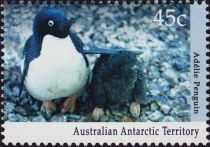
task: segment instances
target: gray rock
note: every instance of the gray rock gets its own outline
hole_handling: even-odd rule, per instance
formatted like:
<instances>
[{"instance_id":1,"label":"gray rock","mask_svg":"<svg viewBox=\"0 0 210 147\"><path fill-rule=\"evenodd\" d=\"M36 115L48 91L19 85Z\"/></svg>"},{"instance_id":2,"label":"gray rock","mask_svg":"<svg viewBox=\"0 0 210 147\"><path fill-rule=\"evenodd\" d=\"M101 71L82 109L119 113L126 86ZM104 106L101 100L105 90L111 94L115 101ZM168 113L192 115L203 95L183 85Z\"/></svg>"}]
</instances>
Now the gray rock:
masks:
<instances>
[{"instance_id":1,"label":"gray rock","mask_svg":"<svg viewBox=\"0 0 210 147\"><path fill-rule=\"evenodd\" d=\"M116 120L112 118L108 121L111 122L116 122Z\"/></svg>"},{"instance_id":2,"label":"gray rock","mask_svg":"<svg viewBox=\"0 0 210 147\"><path fill-rule=\"evenodd\" d=\"M3 88L4 90L4 96L7 97L12 97L12 92L8 84L7 86L6 83Z\"/></svg>"},{"instance_id":3,"label":"gray rock","mask_svg":"<svg viewBox=\"0 0 210 147\"><path fill-rule=\"evenodd\" d=\"M165 122L174 122L177 121L173 118L175 117L169 116L165 116L162 121Z\"/></svg>"},{"instance_id":4,"label":"gray rock","mask_svg":"<svg viewBox=\"0 0 210 147\"><path fill-rule=\"evenodd\" d=\"M117 111L113 111L111 112L112 114L113 115L117 117L122 117L123 115L121 112Z\"/></svg>"},{"instance_id":5,"label":"gray rock","mask_svg":"<svg viewBox=\"0 0 210 147\"><path fill-rule=\"evenodd\" d=\"M31 121L34 122L46 122L46 119L41 115L37 116L31 117Z\"/></svg>"},{"instance_id":6,"label":"gray rock","mask_svg":"<svg viewBox=\"0 0 210 147\"><path fill-rule=\"evenodd\" d=\"M4 107L4 111L8 113L12 113L13 112L15 108L15 104L13 103L8 102L6 103L5 103Z\"/></svg>"},{"instance_id":7,"label":"gray rock","mask_svg":"<svg viewBox=\"0 0 210 147\"><path fill-rule=\"evenodd\" d=\"M79 115L70 114L69 116L70 118L78 120L81 119L81 116Z\"/></svg>"},{"instance_id":8,"label":"gray rock","mask_svg":"<svg viewBox=\"0 0 210 147\"><path fill-rule=\"evenodd\" d=\"M20 103L21 106L29 105L30 101L30 99L26 97L22 97Z\"/></svg>"},{"instance_id":9,"label":"gray rock","mask_svg":"<svg viewBox=\"0 0 210 147\"><path fill-rule=\"evenodd\" d=\"M56 115L52 116L53 117L49 120L52 122L66 122L67 121L67 117L64 116L66 115Z\"/></svg>"},{"instance_id":10,"label":"gray rock","mask_svg":"<svg viewBox=\"0 0 210 147\"><path fill-rule=\"evenodd\" d=\"M29 105L25 105L24 108L25 111L28 116L36 116L38 111L34 109L33 110L33 106L32 108L33 104L31 105L27 104Z\"/></svg>"},{"instance_id":11,"label":"gray rock","mask_svg":"<svg viewBox=\"0 0 210 147\"><path fill-rule=\"evenodd\" d=\"M36 102L32 105L30 106L35 110L33 111L38 111L40 109L37 102Z\"/></svg>"},{"instance_id":12,"label":"gray rock","mask_svg":"<svg viewBox=\"0 0 210 147\"><path fill-rule=\"evenodd\" d=\"M141 122L145 122L148 121L148 116L147 116L144 114L140 116L140 120Z\"/></svg>"},{"instance_id":13,"label":"gray rock","mask_svg":"<svg viewBox=\"0 0 210 147\"><path fill-rule=\"evenodd\" d=\"M160 121L163 116L163 115L160 111L156 110L156 111L150 114L149 116L149 120L154 121Z\"/></svg>"},{"instance_id":14,"label":"gray rock","mask_svg":"<svg viewBox=\"0 0 210 147\"><path fill-rule=\"evenodd\" d=\"M128 107L123 107L123 110L122 108L121 112L123 115L127 115L129 112L129 111Z\"/></svg>"},{"instance_id":15,"label":"gray rock","mask_svg":"<svg viewBox=\"0 0 210 147\"><path fill-rule=\"evenodd\" d=\"M163 72L163 76L166 76L170 82L172 82L176 83L178 79L178 77L177 72L176 72L171 69L167 69L167 70Z\"/></svg>"},{"instance_id":16,"label":"gray rock","mask_svg":"<svg viewBox=\"0 0 210 147\"><path fill-rule=\"evenodd\" d=\"M171 109L170 105L169 104L164 98L160 97L159 97L158 101L156 101L162 111L166 114L168 114Z\"/></svg>"},{"instance_id":17,"label":"gray rock","mask_svg":"<svg viewBox=\"0 0 210 147\"><path fill-rule=\"evenodd\" d=\"M20 95L19 94L19 89L16 85L14 88L13 86L12 92L13 90L13 95L16 96Z\"/></svg>"},{"instance_id":18,"label":"gray rock","mask_svg":"<svg viewBox=\"0 0 210 147\"><path fill-rule=\"evenodd\" d=\"M158 106L156 102L153 102L150 106L150 110L153 111L157 110L159 106Z\"/></svg>"},{"instance_id":19,"label":"gray rock","mask_svg":"<svg viewBox=\"0 0 210 147\"><path fill-rule=\"evenodd\" d=\"M14 113L9 113L7 116L8 120L12 122L17 122L18 120L18 119Z\"/></svg>"},{"instance_id":20,"label":"gray rock","mask_svg":"<svg viewBox=\"0 0 210 147\"><path fill-rule=\"evenodd\" d=\"M117 121L121 121L121 117L115 116L114 115L114 120Z\"/></svg>"},{"instance_id":21,"label":"gray rock","mask_svg":"<svg viewBox=\"0 0 210 147\"><path fill-rule=\"evenodd\" d=\"M175 98L177 95L178 90L175 86L174 88L171 88L170 91L170 97L171 99L175 99Z\"/></svg>"},{"instance_id":22,"label":"gray rock","mask_svg":"<svg viewBox=\"0 0 210 147\"><path fill-rule=\"evenodd\" d=\"M171 109L169 105L162 105L160 106L161 110L165 113L163 114L168 114Z\"/></svg>"},{"instance_id":23,"label":"gray rock","mask_svg":"<svg viewBox=\"0 0 210 147\"><path fill-rule=\"evenodd\" d=\"M178 111L177 115L183 117L185 117L190 116L190 112L187 110L183 110L185 111Z\"/></svg>"},{"instance_id":24,"label":"gray rock","mask_svg":"<svg viewBox=\"0 0 210 147\"><path fill-rule=\"evenodd\" d=\"M8 120L12 122L24 122L29 121L27 117L24 117L19 114L17 114L9 113L8 116Z\"/></svg>"},{"instance_id":25,"label":"gray rock","mask_svg":"<svg viewBox=\"0 0 210 147\"><path fill-rule=\"evenodd\" d=\"M109 117L107 116L102 116L100 119L101 122L105 122L109 121Z\"/></svg>"},{"instance_id":26,"label":"gray rock","mask_svg":"<svg viewBox=\"0 0 210 147\"><path fill-rule=\"evenodd\" d=\"M24 116L28 116L27 115L26 111L21 107L19 106L15 108L15 113L17 113Z\"/></svg>"}]
</instances>

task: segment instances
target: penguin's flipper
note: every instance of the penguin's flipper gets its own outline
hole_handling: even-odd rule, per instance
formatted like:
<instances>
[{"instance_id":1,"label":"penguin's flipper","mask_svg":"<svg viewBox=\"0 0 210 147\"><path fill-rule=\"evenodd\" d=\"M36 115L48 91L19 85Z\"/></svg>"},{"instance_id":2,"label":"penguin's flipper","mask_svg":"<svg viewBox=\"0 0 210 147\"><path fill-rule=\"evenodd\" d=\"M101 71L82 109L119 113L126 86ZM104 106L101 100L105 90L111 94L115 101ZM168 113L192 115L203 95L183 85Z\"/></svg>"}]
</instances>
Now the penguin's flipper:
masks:
<instances>
[{"instance_id":1,"label":"penguin's flipper","mask_svg":"<svg viewBox=\"0 0 210 147\"><path fill-rule=\"evenodd\" d=\"M22 77L20 85L19 98L20 98L24 84L24 81L26 76L28 72L29 65L32 60L36 58L40 55L41 47L41 39L32 35L32 37L31 35L27 41L26 41L23 52L24 60L23 68Z\"/></svg>"},{"instance_id":2,"label":"penguin's flipper","mask_svg":"<svg viewBox=\"0 0 210 147\"><path fill-rule=\"evenodd\" d=\"M104 54L108 55L119 52L120 51L125 51L125 49L118 47L113 47L115 48L108 50L110 49L99 48L94 46L89 48L92 48L88 50L84 49L85 47L85 46L83 42L77 35L77 34L71 31L70 31L69 35L72 41L78 52L82 53L85 58L86 53L87 54ZM143 53L142 51L128 51L131 52L136 55L139 55Z\"/></svg>"},{"instance_id":3,"label":"penguin's flipper","mask_svg":"<svg viewBox=\"0 0 210 147\"><path fill-rule=\"evenodd\" d=\"M109 49L98 48L94 47L94 48L89 49L91 50L85 50L83 51L85 55L86 54L104 54L108 55L116 53L122 51L126 51L131 52L136 55L139 55L143 53L142 51L130 51L123 49L113 49L109 50Z\"/></svg>"},{"instance_id":4,"label":"penguin's flipper","mask_svg":"<svg viewBox=\"0 0 210 147\"><path fill-rule=\"evenodd\" d=\"M19 97L20 99L21 95L24 84L25 77L27 73L29 65L24 61L24 64L22 77L20 85Z\"/></svg>"},{"instance_id":5,"label":"penguin's flipper","mask_svg":"<svg viewBox=\"0 0 210 147\"><path fill-rule=\"evenodd\" d=\"M29 63L27 62L29 57L28 54L27 56L29 49L30 51L31 46L32 36L26 41L23 51L24 61L23 66L23 70L20 72L22 72L22 76L20 84L20 89L18 97L19 97L20 99L21 95L23 89L25 77L28 71Z\"/></svg>"},{"instance_id":6,"label":"penguin's flipper","mask_svg":"<svg viewBox=\"0 0 210 147\"><path fill-rule=\"evenodd\" d=\"M77 51L80 52L83 56L86 63L86 66L89 67L89 63L87 58L84 53L84 48L85 46L83 42L76 34L77 33L72 32L71 30L69 33L69 35Z\"/></svg>"},{"instance_id":7,"label":"penguin's flipper","mask_svg":"<svg viewBox=\"0 0 210 147\"><path fill-rule=\"evenodd\" d=\"M84 48L85 46L83 42L77 35L77 34L71 31L70 30L69 35L74 45L78 52L83 53Z\"/></svg>"}]
</instances>

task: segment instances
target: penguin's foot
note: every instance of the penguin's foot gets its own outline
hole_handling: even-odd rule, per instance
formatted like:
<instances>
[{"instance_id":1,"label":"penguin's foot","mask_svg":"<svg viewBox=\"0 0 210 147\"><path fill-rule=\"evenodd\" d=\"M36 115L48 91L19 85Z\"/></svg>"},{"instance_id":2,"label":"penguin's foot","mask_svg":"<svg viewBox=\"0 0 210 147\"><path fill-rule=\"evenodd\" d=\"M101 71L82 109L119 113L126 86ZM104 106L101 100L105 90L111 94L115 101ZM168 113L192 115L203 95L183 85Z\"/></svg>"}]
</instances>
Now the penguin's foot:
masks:
<instances>
[{"instance_id":1,"label":"penguin's foot","mask_svg":"<svg viewBox=\"0 0 210 147\"><path fill-rule=\"evenodd\" d=\"M140 105L136 102L132 102L130 106L130 112L132 116L136 118L139 117L140 113Z\"/></svg>"},{"instance_id":2,"label":"penguin's foot","mask_svg":"<svg viewBox=\"0 0 210 147\"><path fill-rule=\"evenodd\" d=\"M53 102L49 101L44 101L46 102L43 102L41 107L41 111L45 118L48 119L56 112L56 106Z\"/></svg>"},{"instance_id":3,"label":"penguin's foot","mask_svg":"<svg viewBox=\"0 0 210 147\"><path fill-rule=\"evenodd\" d=\"M99 108L95 107L93 111L92 116L95 121L97 121L104 115L104 111L103 108Z\"/></svg>"},{"instance_id":4,"label":"penguin's foot","mask_svg":"<svg viewBox=\"0 0 210 147\"><path fill-rule=\"evenodd\" d=\"M71 113L75 110L76 98L75 96L71 96L73 97L68 97L62 105L61 108L61 113L71 112L69 113Z\"/></svg>"}]
</instances>

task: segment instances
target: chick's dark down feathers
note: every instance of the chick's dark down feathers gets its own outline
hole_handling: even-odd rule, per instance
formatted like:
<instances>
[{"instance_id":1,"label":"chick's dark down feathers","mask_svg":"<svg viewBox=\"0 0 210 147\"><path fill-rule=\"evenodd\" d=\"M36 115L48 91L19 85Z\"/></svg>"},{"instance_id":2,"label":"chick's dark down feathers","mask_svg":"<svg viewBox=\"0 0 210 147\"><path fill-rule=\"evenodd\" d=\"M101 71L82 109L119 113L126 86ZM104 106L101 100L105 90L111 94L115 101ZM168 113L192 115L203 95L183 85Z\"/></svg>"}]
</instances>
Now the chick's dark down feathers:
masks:
<instances>
[{"instance_id":1,"label":"chick's dark down feathers","mask_svg":"<svg viewBox=\"0 0 210 147\"><path fill-rule=\"evenodd\" d=\"M95 107L103 108L103 107L135 101L136 100L139 104L141 99L141 98L145 96L145 85L143 71L142 63L137 59L136 55L131 52L125 51L121 51L119 52L114 54L108 55L102 55L98 58L96 62L93 70L93 74L91 84L91 96L93 100Z\"/></svg>"}]
</instances>

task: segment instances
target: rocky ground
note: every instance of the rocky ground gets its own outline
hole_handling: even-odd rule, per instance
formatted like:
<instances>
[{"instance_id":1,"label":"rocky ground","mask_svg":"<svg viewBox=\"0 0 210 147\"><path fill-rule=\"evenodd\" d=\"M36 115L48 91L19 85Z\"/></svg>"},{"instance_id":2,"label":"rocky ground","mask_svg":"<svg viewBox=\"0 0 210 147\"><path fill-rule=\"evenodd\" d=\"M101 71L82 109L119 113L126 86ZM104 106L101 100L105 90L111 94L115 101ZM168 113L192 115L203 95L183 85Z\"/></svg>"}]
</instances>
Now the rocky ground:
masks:
<instances>
[{"instance_id":1,"label":"rocky ground","mask_svg":"<svg viewBox=\"0 0 210 147\"><path fill-rule=\"evenodd\" d=\"M129 108L127 104L122 108L112 107L106 111L106 115L101 120L113 122L118 121L139 121L143 122L150 121L190 121L190 62L189 27L189 17L186 20L187 26L183 27L176 25L172 27L161 27L154 23L152 21L158 10L162 8L164 10L168 7L173 8L173 6L167 6L161 7L157 5L152 6L146 5L111 5L103 6L105 5L92 6L70 5L61 7L67 10L69 15L76 18L77 22L72 28L82 39L87 46L87 48L93 45L100 47L110 48L114 46L119 46L131 50L142 50L144 53L138 57L144 62L146 82L148 88L146 97L142 98L141 109L141 114L139 118L132 118L129 113ZM4 84L4 114L4 120L9 121L32 121L36 122L45 121L92 121L91 114L93 107L87 91L78 99L75 113L62 115L58 112L47 120L40 112L41 102L34 99L24 90L21 98L18 98L21 77L20 72L20 62L22 50L26 40L32 34L32 21L36 13L41 7L37 5L5 5L4 16L4 43L5 47L4 52ZM177 6L176 15L185 13L189 16L189 7L187 5L185 8ZM55 104L60 105L61 100L57 100ZM92 63L95 57L89 57Z\"/></svg>"}]
</instances>

